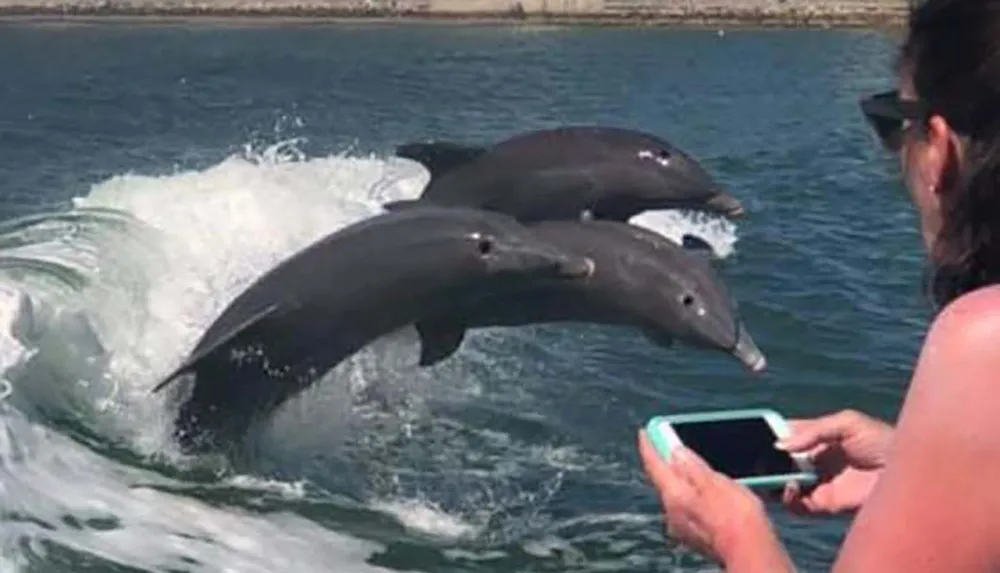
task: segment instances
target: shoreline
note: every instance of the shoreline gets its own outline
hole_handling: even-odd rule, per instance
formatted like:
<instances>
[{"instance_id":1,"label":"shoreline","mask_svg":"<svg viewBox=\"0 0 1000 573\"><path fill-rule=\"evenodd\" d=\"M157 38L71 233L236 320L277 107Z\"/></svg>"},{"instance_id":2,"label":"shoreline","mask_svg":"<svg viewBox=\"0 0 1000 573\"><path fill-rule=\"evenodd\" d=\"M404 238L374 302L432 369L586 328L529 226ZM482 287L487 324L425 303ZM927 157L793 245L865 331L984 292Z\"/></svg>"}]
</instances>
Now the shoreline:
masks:
<instances>
[{"instance_id":1,"label":"shoreline","mask_svg":"<svg viewBox=\"0 0 1000 573\"><path fill-rule=\"evenodd\" d=\"M423 24L583 27L667 28L704 30L777 29L842 29L893 30L905 26L906 12L890 11L879 12L793 11L763 13L746 11L704 11L694 10L684 13L563 13L406 11L350 9L332 6L289 6L259 7L243 6L93 5L61 4L22 6L0 4L0 22L15 22L44 24L63 23L145 23L240 22L266 24L296 23Z\"/></svg>"}]
</instances>

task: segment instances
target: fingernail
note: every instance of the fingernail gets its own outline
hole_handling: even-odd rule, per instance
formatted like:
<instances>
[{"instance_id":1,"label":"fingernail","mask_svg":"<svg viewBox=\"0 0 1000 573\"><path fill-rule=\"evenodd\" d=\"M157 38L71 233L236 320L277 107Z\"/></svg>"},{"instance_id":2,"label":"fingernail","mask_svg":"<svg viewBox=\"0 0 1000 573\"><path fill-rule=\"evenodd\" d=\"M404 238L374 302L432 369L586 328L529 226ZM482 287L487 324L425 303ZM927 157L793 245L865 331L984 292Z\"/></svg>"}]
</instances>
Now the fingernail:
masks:
<instances>
[{"instance_id":1,"label":"fingernail","mask_svg":"<svg viewBox=\"0 0 1000 573\"><path fill-rule=\"evenodd\" d=\"M673 456L678 462L682 463L690 459L690 455L687 448L682 446L678 446L673 451Z\"/></svg>"}]
</instances>

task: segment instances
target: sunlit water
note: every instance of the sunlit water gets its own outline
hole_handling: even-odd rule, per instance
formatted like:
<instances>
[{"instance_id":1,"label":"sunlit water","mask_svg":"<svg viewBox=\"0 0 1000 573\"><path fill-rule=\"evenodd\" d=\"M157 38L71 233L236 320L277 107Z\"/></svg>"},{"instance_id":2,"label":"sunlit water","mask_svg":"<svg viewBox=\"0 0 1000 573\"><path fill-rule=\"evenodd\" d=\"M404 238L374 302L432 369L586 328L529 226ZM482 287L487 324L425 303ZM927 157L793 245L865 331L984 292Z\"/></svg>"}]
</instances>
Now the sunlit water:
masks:
<instances>
[{"instance_id":1,"label":"sunlit water","mask_svg":"<svg viewBox=\"0 0 1000 573\"><path fill-rule=\"evenodd\" d=\"M912 213L897 188L895 165L877 151L856 110L857 96L890 83L891 40L871 32L699 32L418 27L36 26L0 25L0 61L7 85L0 93L0 310L0 548L0 571L498 571L699 571L715 569L664 540L658 507L639 471L634 444L636 427L658 412L725 407L774 406L794 416L851 405L890 417L895 411L926 316L916 285L921 263ZM169 436L174 407L149 389L181 360L207 326L241 290L278 261L335 229L377 213L385 200L417 196L429 174L417 164L390 156L393 144L436 136L474 142L562 123L612 123L658 132L696 155L746 204L752 215L738 225L688 213L648 213L634 221L676 239L692 231L714 246L720 268L772 369L755 379L727 356L684 348L661 350L633 331L580 325L474 331L456 356L431 369L417 369L414 336L405 330L371 344L286 406L254 444L252 456L236 461L181 456ZM802 570L826 570L845 526L842 520L799 520L773 513Z\"/></svg>"}]
</instances>

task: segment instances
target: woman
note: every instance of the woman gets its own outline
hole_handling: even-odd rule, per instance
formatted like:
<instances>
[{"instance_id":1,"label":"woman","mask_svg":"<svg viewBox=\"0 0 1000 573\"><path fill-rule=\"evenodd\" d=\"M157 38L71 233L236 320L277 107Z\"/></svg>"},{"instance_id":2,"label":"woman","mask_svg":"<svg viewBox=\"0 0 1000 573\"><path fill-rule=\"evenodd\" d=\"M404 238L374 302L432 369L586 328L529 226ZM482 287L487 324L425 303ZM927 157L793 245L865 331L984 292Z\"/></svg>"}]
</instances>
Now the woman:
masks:
<instances>
[{"instance_id":1,"label":"woman","mask_svg":"<svg viewBox=\"0 0 1000 573\"><path fill-rule=\"evenodd\" d=\"M951 573L1000 571L1000 203L1000 0L927 0L910 14L908 35L899 56L898 91L865 99L861 108L886 147L899 153L903 176L917 210L933 273L929 291L940 309L927 334L895 429L851 411L793 423L793 437L781 446L791 451L809 451L826 475L824 483L809 493L786 490L783 502L797 512L814 514L858 510L832 571L836 573L946 572ZM659 493L670 535L723 564L726 571L775 573L795 570L769 522L761 501L745 488L714 471L688 450L665 463L640 431L639 448L646 473Z\"/></svg>"}]
</instances>

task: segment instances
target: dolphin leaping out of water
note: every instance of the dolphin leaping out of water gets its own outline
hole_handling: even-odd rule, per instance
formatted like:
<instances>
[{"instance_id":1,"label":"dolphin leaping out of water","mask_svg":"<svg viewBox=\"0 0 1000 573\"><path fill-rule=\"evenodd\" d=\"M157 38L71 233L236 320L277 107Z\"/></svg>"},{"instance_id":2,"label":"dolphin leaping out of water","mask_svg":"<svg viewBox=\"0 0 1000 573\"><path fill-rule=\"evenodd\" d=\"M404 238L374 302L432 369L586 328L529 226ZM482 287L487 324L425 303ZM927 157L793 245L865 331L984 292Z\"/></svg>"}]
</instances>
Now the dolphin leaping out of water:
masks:
<instances>
[{"instance_id":1,"label":"dolphin leaping out of water","mask_svg":"<svg viewBox=\"0 0 1000 573\"><path fill-rule=\"evenodd\" d=\"M531 224L532 229L549 243L594 261L596 270L584 281L540 282L516 294L497 293L451 305L444 313L423 319L415 325L422 342L421 366L431 366L451 356L459 347L468 328L510 326L544 323L589 323L623 326L637 329L659 347L669 347L676 341L695 347L727 352L737 358L747 370L758 374L766 369L767 360L738 315L737 305L710 265L701 257L689 254L681 247L657 233L630 224L613 221L553 221Z\"/></svg>"},{"instance_id":2,"label":"dolphin leaping out of water","mask_svg":"<svg viewBox=\"0 0 1000 573\"><path fill-rule=\"evenodd\" d=\"M537 281L582 281L594 271L593 261L542 240L532 229L503 214L464 208L426 205L420 208L374 216L338 230L285 260L246 288L208 328L185 361L153 388L156 393L188 372L196 375L189 397L182 401L173 432L188 451L232 440L238 443L256 420L265 417L332 368L377 338L411 324L430 314L444 313L467 297L512 293Z\"/></svg>"},{"instance_id":3,"label":"dolphin leaping out of water","mask_svg":"<svg viewBox=\"0 0 1000 573\"><path fill-rule=\"evenodd\" d=\"M625 221L646 210L691 209L737 219L746 214L741 202L723 190L720 184L691 156L662 138L630 129L602 126L566 126L520 134L490 146L465 145L447 141L411 142L397 146L395 155L421 163L430 173L430 179L419 198L392 201L384 204L386 210L399 210L424 202L472 207L506 213L523 222L560 219L605 219Z\"/></svg>"}]
</instances>

